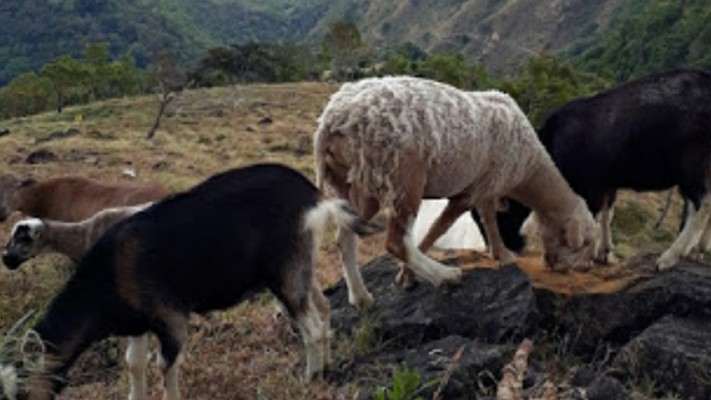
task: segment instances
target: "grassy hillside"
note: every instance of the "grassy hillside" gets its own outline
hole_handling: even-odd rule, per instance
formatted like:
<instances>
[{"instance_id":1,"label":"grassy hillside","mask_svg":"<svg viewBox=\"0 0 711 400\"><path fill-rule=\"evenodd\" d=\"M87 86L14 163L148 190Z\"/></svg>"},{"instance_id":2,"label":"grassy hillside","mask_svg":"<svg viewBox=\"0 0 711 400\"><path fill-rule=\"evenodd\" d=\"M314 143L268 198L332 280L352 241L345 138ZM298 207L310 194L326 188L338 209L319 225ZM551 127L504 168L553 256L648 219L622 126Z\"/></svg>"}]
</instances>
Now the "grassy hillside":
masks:
<instances>
[{"instance_id":1,"label":"grassy hillside","mask_svg":"<svg viewBox=\"0 0 711 400\"><path fill-rule=\"evenodd\" d=\"M11 133L0 138L0 170L40 179L65 174L77 174L108 181L124 180L123 169L135 169L139 180L159 181L175 191L185 189L214 173L233 167L263 161L276 161L289 164L313 178L311 138L318 115L337 86L330 84L301 83L284 85L248 85L189 91L174 103L153 141L149 142L143 138L152 121L157 104L155 97L140 97L95 103L88 106L68 108L63 114L47 113L27 118L0 121L0 130L9 129ZM301 341L285 319L276 317L274 307L265 294L231 310L193 319L183 372L182 388L185 398L206 400L263 399L352 399L359 389L349 384L318 382L306 385L301 381L303 354ZM41 256L14 273L0 266L0 332L6 332L9 326L29 309L42 309L72 272L68 261L58 256ZM678 204L660 231L650 228L664 195L634 195L623 193L616 213L615 237L618 241L618 255L626 259L642 251L659 251L672 240ZM71 373L71 384L60 399L121 399L127 392L127 376L122 368L124 343L118 353L105 345L98 345L84 355ZM318 279L325 288L340 279L342 272L330 234L319 257ZM334 343L336 363L348 363L357 350L356 340L339 338ZM383 235L376 235L361 245L360 264L383 252ZM47 150L58 156L56 161L29 165L25 160L30 153L41 149ZM60 140L42 141L50 133L78 128L80 135ZM20 216L16 215L0 226L0 243L5 243L11 226ZM154 398L158 398L159 374L152 362L150 385Z\"/></svg>"}]
</instances>

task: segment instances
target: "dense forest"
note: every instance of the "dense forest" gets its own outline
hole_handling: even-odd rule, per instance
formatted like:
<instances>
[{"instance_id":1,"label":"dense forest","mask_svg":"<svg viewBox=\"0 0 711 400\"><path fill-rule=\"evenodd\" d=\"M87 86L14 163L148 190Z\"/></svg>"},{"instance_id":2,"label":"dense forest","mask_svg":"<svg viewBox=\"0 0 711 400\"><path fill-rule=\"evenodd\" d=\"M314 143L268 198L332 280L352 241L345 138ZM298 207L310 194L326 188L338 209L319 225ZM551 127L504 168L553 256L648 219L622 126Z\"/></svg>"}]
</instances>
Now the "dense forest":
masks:
<instances>
[{"instance_id":1,"label":"dense forest","mask_svg":"<svg viewBox=\"0 0 711 400\"><path fill-rule=\"evenodd\" d=\"M363 3L317 0L289 1L226 0L6 0L0 6L0 55L5 62L0 68L0 118L26 115L54 108L59 112L67 105L84 103L98 99L178 89L187 85L212 86L243 82L279 82L325 79L348 80L370 75L409 74L435 79L468 89L498 88L513 94L537 124L548 112L573 97L585 95L636 76L680 66L711 68L711 2L707 0L606 0L600 7L614 12L571 11L565 7L550 11L561 19L561 31L566 25L566 15L587 27L579 36L531 51L519 59L512 59L508 74L497 73L485 60L470 56L471 41L439 49L420 42L387 43L388 37L375 38L374 34L411 11L413 2L394 2L391 8L376 0ZM525 21L525 8L486 7L478 0L442 3L451 12L489 13L479 26L468 26L469 33L501 28L497 41L509 42L519 37L505 30L499 21L512 17L521 18L522 25L540 22L541 16ZM418 23L429 20L433 31L446 21L432 21L436 9L424 5ZM378 13L355 12L356 4ZM543 7L538 0L530 0L531 7Z\"/></svg>"}]
</instances>

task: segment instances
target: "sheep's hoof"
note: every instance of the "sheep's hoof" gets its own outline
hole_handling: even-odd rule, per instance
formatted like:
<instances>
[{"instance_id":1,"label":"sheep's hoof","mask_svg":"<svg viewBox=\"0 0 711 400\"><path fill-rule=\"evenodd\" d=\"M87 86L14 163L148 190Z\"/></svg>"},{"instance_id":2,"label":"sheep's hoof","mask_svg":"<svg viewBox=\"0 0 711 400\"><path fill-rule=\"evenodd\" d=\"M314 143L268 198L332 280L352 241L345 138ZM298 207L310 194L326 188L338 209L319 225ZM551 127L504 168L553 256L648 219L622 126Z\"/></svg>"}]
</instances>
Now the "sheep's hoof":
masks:
<instances>
[{"instance_id":1,"label":"sheep's hoof","mask_svg":"<svg viewBox=\"0 0 711 400\"><path fill-rule=\"evenodd\" d=\"M669 253L670 252L664 252L656 262L656 267L658 271L662 271L667 270L674 266L679 261L679 257Z\"/></svg>"},{"instance_id":2,"label":"sheep's hoof","mask_svg":"<svg viewBox=\"0 0 711 400\"><path fill-rule=\"evenodd\" d=\"M613 254L611 250L601 252L594 257L594 262L600 264L606 265L611 264L619 262L618 261L614 254Z\"/></svg>"},{"instance_id":3,"label":"sheep's hoof","mask_svg":"<svg viewBox=\"0 0 711 400\"><path fill-rule=\"evenodd\" d=\"M416 287L418 283L413 272L405 268L401 268L397 275L395 279L395 284L404 290L410 290Z\"/></svg>"},{"instance_id":4,"label":"sheep's hoof","mask_svg":"<svg viewBox=\"0 0 711 400\"><path fill-rule=\"evenodd\" d=\"M457 267L447 267L446 272L448 276L443 279L443 283L450 284L459 284L462 282L463 278L463 273L461 269Z\"/></svg>"}]
</instances>

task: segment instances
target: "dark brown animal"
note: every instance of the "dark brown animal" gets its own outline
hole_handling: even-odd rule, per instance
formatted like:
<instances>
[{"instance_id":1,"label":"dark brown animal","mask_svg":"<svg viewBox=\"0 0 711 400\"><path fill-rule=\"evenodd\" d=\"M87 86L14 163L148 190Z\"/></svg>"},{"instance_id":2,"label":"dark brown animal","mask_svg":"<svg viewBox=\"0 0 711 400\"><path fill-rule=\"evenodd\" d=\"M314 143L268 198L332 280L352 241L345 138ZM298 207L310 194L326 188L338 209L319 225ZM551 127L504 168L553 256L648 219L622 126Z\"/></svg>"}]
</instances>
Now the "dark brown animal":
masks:
<instances>
[{"instance_id":1,"label":"dark brown animal","mask_svg":"<svg viewBox=\"0 0 711 400\"><path fill-rule=\"evenodd\" d=\"M74 176L69 176L53 178L40 182L32 180L22 180L11 174L0 175L0 222L4 221L16 210L33 217L68 222L76 222L87 219L101 210L111 207L135 205L158 200L166 197L169 193L164 187L155 183L104 183L86 178Z\"/></svg>"}]
</instances>

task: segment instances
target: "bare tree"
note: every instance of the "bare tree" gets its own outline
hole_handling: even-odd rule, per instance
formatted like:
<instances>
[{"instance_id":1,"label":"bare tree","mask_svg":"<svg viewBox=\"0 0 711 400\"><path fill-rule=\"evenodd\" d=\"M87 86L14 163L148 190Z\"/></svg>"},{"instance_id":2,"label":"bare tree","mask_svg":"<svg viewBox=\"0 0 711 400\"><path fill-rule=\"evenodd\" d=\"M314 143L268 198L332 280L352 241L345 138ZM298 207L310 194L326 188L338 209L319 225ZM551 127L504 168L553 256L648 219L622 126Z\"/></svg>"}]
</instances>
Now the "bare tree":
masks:
<instances>
[{"instance_id":1,"label":"bare tree","mask_svg":"<svg viewBox=\"0 0 711 400\"><path fill-rule=\"evenodd\" d=\"M161 119L167 107L176 96L179 93L187 87L190 83L186 81L186 73L178 66L172 53L168 52L164 52L159 55L155 62L151 67L151 77L158 89L159 105L153 125L148 131L146 135L146 139L152 139L160 125Z\"/></svg>"}]
</instances>

